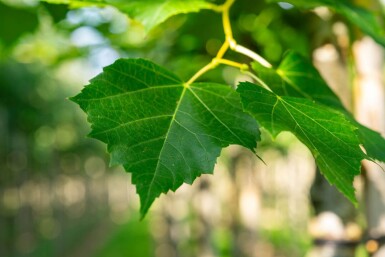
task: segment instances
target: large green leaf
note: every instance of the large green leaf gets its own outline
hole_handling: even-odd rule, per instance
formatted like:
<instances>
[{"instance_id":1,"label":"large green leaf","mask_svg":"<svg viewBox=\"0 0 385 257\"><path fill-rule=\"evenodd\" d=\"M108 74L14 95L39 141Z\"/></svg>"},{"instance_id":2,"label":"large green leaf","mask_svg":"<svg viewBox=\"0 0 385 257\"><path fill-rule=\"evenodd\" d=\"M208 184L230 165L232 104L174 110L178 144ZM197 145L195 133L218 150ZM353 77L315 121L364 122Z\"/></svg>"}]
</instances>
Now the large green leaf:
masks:
<instances>
[{"instance_id":1,"label":"large green leaf","mask_svg":"<svg viewBox=\"0 0 385 257\"><path fill-rule=\"evenodd\" d=\"M381 18L379 14L377 17L376 13L370 11L366 9L359 6L353 4L347 0L286 0L285 2L290 3L300 8L312 8L320 6L325 6L330 8L336 12L344 16L348 20L352 23L359 27L362 31L370 36L374 39L379 43L385 46L385 30L379 21ZM270 2L282 2L279 0L267 0ZM382 11L378 10L376 11L379 13ZM379 3L379 7L381 6Z\"/></svg>"},{"instance_id":2,"label":"large green leaf","mask_svg":"<svg viewBox=\"0 0 385 257\"><path fill-rule=\"evenodd\" d=\"M183 0L129 0L131 1L123 0L40 0L47 2L57 4L68 4L72 7L83 7L91 5L100 5L98 6L110 5L115 7L132 18L142 23L147 31L149 31L172 16L179 14L186 13L197 12L203 9L211 9L215 8L213 4L202 0L191 0L187 1Z\"/></svg>"},{"instance_id":3,"label":"large green leaf","mask_svg":"<svg viewBox=\"0 0 385 257\"><path fill-rule=\"evenodd\" d=\"M103 72L91 81L90 85L86 86L79 95L72 98L88 115L88 119L92 126L90 136L106 143L111 154L111 164L122 164L128 172L132 172L132 181L136 186L141 202L141 214L145 214L154 200L161 194L171 190L175 191L183 182L191 184L195 178L204 173L212 173L217 158L220 154L222 148L232 144L238 144L246 147L253 151L259 138L259 132L257 123L252 117L243 112L238 94L228 86L210 83L195 83L191 85L186 85L175 75L151 62L141 59L120 59L110 66L106 67Z\"/></svg>"},{"instance_id":4,"label":"large green leaf","mask_svg":"<svg viewBox=\"0 0 385 257\"><path fill-rule=\"evenodd\" d=\"M305 98L335 109L341 111L352 124L358 128L357 134L369 157L380 161L385 162L385 139L379 133L372 130L357 122L354 118L345 108L339 99L335 94L328 86L319 73L314 67L310 61L297 53L291 51L286 55L277 69L268 69L256 63L253 64L253 68L262 80L273 89L274 92L281 96L289 96Z\"/></svg>"},{"instance_id":5,"label":"large green leaf","mask_svg":"<svg viewBox=\"0 0 385 257\"><path fill-rule=\"evenodd\" d=\"M290 131L303 143L309 148L315 158L317 165L330 183L335 185L345 196L353 202L356 202L353 185L354 176L360 173L361 161L365 156L359 146L360 143L356 134L356 128L346 119L344 115L334 110L323 105L320 105L308 99L285 96L280 96L265 89L257 85L248 82L244 82L239 85L237 90L240 94L244 110L253 115L260 125L264 127L274 135L276 135L283 131Z\"/></svg>"}]
</instances>

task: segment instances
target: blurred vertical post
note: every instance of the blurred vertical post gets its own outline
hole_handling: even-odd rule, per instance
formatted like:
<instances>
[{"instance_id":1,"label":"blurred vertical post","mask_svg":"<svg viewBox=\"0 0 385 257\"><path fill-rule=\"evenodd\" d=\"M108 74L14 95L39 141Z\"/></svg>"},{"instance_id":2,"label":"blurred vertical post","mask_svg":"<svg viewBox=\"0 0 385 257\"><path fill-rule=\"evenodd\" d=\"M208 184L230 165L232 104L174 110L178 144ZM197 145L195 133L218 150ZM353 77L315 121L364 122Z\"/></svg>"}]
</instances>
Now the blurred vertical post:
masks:
<instances>
[{"instance_id":1,"label":"blurred vertical post","mask_svg":"<svg viewBox=\"0 0 385 257\"><path fill-rule=\"evenodd\" d=\"M245 208L242 209L242 197L255 179L253 176L253 168L255 164L253 160L253 156L249 152L242 148L236 147L232 147L229 154L228 167L231 183L229 189L232 192L229 204L229 211L231 214L231 218L229 226L232 234L231 256L251 257L256 256L257 248L257 223L253 223L257 221L258 217L252 215L251 219L251 223L248 227L245 223L247 221L241 216L245 216ZM253 204L258 204L257 199L260 198L256 189L253 193L254 198L248 199L254 202L252 203L249 202L247 207L249 212L253 213Z\"/></svg>"},{"instance_id":2,"label":"blurred vertical post","mask_svg":"<svg viewBox=\"0 0 385 257\"><path fill-rule=\"evenodd\" d=\"M332 187L320 173L317 167L317 174L311 190L311 199L316 216L312 220L309 225L310 234L313 238L314 245L306 257L354 257L358 244L358 240L361 235L360 231L355 223L357 212L352 204L334 187ZM349 84L349 73L347 69L345 51L348 46L347 35L344 31L344 24L339 24L333 27L337 41L337 45L331 44L326 44L316 49L313 55L313 60L315 65L334 92L339 96L346 107L349 108L351 100L351 92Z\"/></svg>"},{"instance_id":3,"label":"blurred vertical post","mask_svg":"<svg viewBox=\"0 0 385 257\"><path fill-rule=\"evenodd\" d=\"M356 78L355 77L354 92L355 114L358 121L384 135L385 131L385 116L384 63L385 53L384 48L367 36L355 42L353 48L353 52L355 60ZM366 247L370 254L370 256L377 257L385 256L385 246L381 246L381 242L385 236L385 193L384 189L385 183L385 175L382 168L377 164L366 161L363 164L365 179L365 189L364 193L365 211L367 226L367 235L368 239ZM354 0L357 4L374 11L382 10L383 7L378 0Z\"/></svg>"},{"instance_id":4,"label":"blurred vertical post","mask_svg":"<svg viewBox=\"0 0 385 257\"><path fill-rule=\"evenodd\" d=\"M350 44L345 45L339 36L338 31L334 31L337 37L338 48L339 52L335 51L335 58L331 58L333 54L325 52L326 48L315 51L315 63L322 74L339 96L347 96L347 92L340 92L341 88L351 88L345 83L350 81L347 76L344 80L338 81L338 77L335 76L338 70L336 64L344 61L343 54L351 49L353 44L352 52L355 74L351 100L345 97L341 98L347 107L351 105L358 121L375 130L384 133L385 129L385 120L384 67L384 49L378 45L369 37L365 37ZM359 230L356 226L352 226L348 223L354 220L354 210L349 210L349 204L329 190L319 178L312 190L312 197L315 210L318 215L311 226L313 236L318 239L312 252L308 256L314 257L355 256L355 247L361 241L358 241ZM385 247L380 247L385 235L385 192L382 188L385 184L385 175L379 165L364 161L363 166L365 187L363 199L366 210L365 214L367 225L367 235L369 239L366 248L373 257L385 256ZM376 0L366 1L356 0L355 3L368 9L375 10L381 10L380 3ZM330 44L329 48L338 49ZM338 212L344 209L344 205L347 209L342 212ZM356 33L357 38L362 36ZM334 65L331 59L335 59Z\"/></svg>"},{"instance_id":5,"label":"blurred vertical post","mask_svg":"<svg viewBox=\"0 0 385 257\"><path fill-rule=\"evenodd\" d=\"M361 40L356 42L354 46L354 54L356 61L356 67L357 75L355 83L355 113L358 120L363 124L385 135L385 109L384 78L383 74L384 70L384 49L370 38L366 37ZM381 247L376 239L379 239L385 236L385 193L384 189L385 183L385 175L381 167L377 164L371 162L365 161L363 165L365 172L365 194L364 198L366 210L367 230L367 235L369 239L367 246L368 251L375 257L380 257L385 255L385 247Z\"/></svg>"}]
</instances>

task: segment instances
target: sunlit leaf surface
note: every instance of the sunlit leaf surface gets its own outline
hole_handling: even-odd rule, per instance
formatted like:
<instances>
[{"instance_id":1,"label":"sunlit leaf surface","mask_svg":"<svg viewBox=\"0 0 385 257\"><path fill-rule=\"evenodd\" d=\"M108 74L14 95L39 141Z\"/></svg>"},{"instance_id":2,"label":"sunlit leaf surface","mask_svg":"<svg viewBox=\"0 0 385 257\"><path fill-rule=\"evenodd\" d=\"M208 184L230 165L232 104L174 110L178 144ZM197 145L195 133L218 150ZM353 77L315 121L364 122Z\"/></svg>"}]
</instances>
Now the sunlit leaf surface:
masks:
<instances>
[{"instance_id":1,"label":"sunlit leaf surface","mask_svg":"<svg viewBox=\"0 0 385 257\"><path fill-rule=\"evenodd\" d=\"M240 84L237 90L240 93L244 109L252 115L258 120L259 124L264 127L274 135L276 135L283 131L287 131L291 132L303 143L310 149L321 171L331 184L333 184L349 199L353 202L356 202L353 184L354 176L360 174L361 160L366 157L359 146L359 140L356 134L356 129L343 114L325 106L317 104L308 99L285 96L280 96L265 89L255 84L245 82Z\"/></svg>"},{"instance_id":2,"label":"sunlit leaf surface","mask_svg":"<svg viewBox=\"0 0 385 257\"><path fill-rule=\"evenodd\" d=\"M161 194L171 190L175 191L183 182L191 184L195 178L204 173L212 173L217 158L220 154L222 148L232 144L238 144L246 147L253 151L259 138L259 131L256 121L250 116L242 111L239 96L233 89L224 85L209 83L198 83L187 86L177 77L170 72L148 61L141 59L120 59L112 65L105 68L103 72L91 81L90 85L86 86L80 94L72 98L88 115L88 119L92 126L90 136L106 143L111 154L111 164L123 164L125 169L132 174L132 182L136 185L141 201L141 214L145 215L153 201Z\"/></svg>"}]
</instances>

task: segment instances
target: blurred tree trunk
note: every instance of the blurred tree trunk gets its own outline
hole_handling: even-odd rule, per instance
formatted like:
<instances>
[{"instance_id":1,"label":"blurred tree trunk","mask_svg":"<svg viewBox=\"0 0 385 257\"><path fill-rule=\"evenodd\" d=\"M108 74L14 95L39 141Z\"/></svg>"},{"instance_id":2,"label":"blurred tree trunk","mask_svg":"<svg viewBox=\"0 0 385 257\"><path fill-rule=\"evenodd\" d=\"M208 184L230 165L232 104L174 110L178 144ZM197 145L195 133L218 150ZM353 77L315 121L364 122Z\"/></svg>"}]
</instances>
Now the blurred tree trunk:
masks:
<instances>
[{"instance_id":1,"label":"blurred tree trunk","mask_svg":"<svg viewBox=\"0 0 385 257\"><path fill-rule=\"evenodd\" d=\"M365 37L354 44L353 52L356 63L356 76L354 92L355 114L358 121L367 126L385 135L385 105L384 76L384 63L385 53L384 48L377 44L370 37ZM368 243L366 245L367 249L373 257L381 257L385 256L385 246L383 246L385 234L385 193L384 189L385 183L385 175L382 168L379 165L366 161L362 164L365 171L365 187L364 196ZM374 11L380 10L382 7L378 0L355 0L356 3Z\"/></svg>"},{"instance_id":2,"label":"blurred tree trunk","mask_svg":"<svg viewBox=\"0 0 385 257\"><path fill-rule=\"evenodd\" d=\"M347 60L342 53L350 51L350 45L340 45L345 40L340 40L336 34L340 49L339 58L330 58L331 54L319 54L315 54L315 63L318 69L347 107L351 106L358 120L365 125L379 132L385 133L385 101L383 69L384 69L384 49L371 39L366 37L353 43L353 55L355 70L354 87L351 94L346 91L350 89L348 71L338 68L337 64ZM355 257L355 251L361 232L354 223L357 210L335 190L330 188L327 182L318 173L317 178L312 189L312 196L316 217L310 227L311 233L315 239L315 246L307 257ZM363 176L366 188L362 192L366 210L367 231L366 235L369 240L366 246L372 257L385 257L385 247L380 247L385 235L385 192L384 188L385 182L385 175L381 167L374 163L363 162ZM373 10L381 8L376 0L368 1L355 0L357 4ZM321 57L329 56L329 60ZM343 80L338 73L342 74ZM360 185L355 182L355 186Z\"/></svg>"},{"instance_id":3,"label":"blurred tree trunk","mask_svg":"<svg viewBox=\"0 0 385 257\"><path fill-rule=\"evenodd\" d=\"M233 237L231 249L232 256L238 256L243 257L247 256L244 251L245 251L242 246L241 232L243 229L240 221L239 212L239 202L240 194L238 186L237 188L236 180L237 170L239 163L242 158L244 153L239 149L235 149L230 156L228 166L229 171L231 178L231 182L232 180L231 186L232 198L230 202L231 205L229 209L231 213L231 218L230 225L231 233Z\"/></svg>"},{"instance_id":4,"label":"blurred tree trunk","mask_svg":"<svg viewBox=\"0 0 385 257\"><path fill-rule=\"evenodd\" d=\"M231 256L236 257L252 257L257 255L256 252L260 249L256 249L257 237L257 224L254 224L247 226L241 216L242 209L241 208L241 199L243 191L251 183L248 182L256 179L252 178L253 174L253 168L255 164L253 160L254 156L248 151L239 147L232 147L228 162L228 168L232 183L229 189L232 193L230 202L229 211L231 214L230 226L232 237L231 252ZM258 218L254 217L253 220ZM253 192L257 194L257 191ZM256 195L255 197L260 197Z\"/></svg>"},{"instance_id":5,"label":"blurred tree trunk","mask_svg":"<svg viewBox=\"0 0 385 257\"><path fill-rule=\"evenodd\" d=\"M384 85L384 49L371 39L366 37L356 43L354 47L354 54L356 61L356 66L357 74L355 86L355 113L358 120L365 125L379 132L385 133L385 108ZM369 239L378 239L385 236L385 193L384 189L385 183L385 175L381 167L377 164L365 161L363 165L365 170L365 193L364 198L366 209L367 230L367 235ZM368 250L372 252L374 257L378 257L385 256L385 247L381 247L376 240L372 240L367 246Z\"/></svg>"},{"instance_id":6,"label":"blurred tree trunk","mask_svg":"<svg viewBox=\"0 0 385 257\"><path fill-rule=\"evenodd\" d=\"M317 167L316 179L311 189L311 199L316 216L312 220L309 226L310 233L314 241L313 247L306 257L354 257L358 243L358 240L361 235L360 231L355 223L357 212L355 208L336 188L331 186L321 174ZM339 96L346 107L349 108L351 100L351 92L349 84L349 74L346 63L346 59L344 46L338 49L333 44L327 44L314 51L314 63L323 77L332 88L335 93ZM338 34L337 41L339 41Z\"/></svg>"}]
</instances>

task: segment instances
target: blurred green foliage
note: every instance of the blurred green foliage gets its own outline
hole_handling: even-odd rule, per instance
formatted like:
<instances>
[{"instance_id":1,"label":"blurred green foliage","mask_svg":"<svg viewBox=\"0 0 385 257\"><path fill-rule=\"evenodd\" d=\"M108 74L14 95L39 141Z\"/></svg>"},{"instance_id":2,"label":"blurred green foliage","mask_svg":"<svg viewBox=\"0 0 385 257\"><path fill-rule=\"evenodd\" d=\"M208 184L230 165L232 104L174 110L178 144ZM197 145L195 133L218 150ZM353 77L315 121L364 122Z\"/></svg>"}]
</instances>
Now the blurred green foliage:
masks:
<instances>
[{"instance_id":1,"label":"blurred green foliage","mask_svg":"<svg viewBox=\"0 0 385 257\"><path fill-rule=\"evenodd\" d=\"M0 32L1 36L0 38L0 42L5 45L10 45L14 43L18 40L21 35L27 31L32 31L36 29L38 25L38 17L32 8L14 8L1 3L0 4L0 11L1 15Z\"/></svg>"},{"instance_id":2,"label":"blurred green foliage","mask_svg":"<svg viewBox=\"0 0 385 257\"><path fill-rule=\"evenodd\" d=\"M95 255L94 257L122 257L120 256L144 257L148 256L149 257L153 255L152 250L153 246L152 244L152 240L149 233L149 229L148 225L146 221L138 223L135 219L118 228L108 239L106 243L100 249Z\"/></svg>"}]
</instances>

